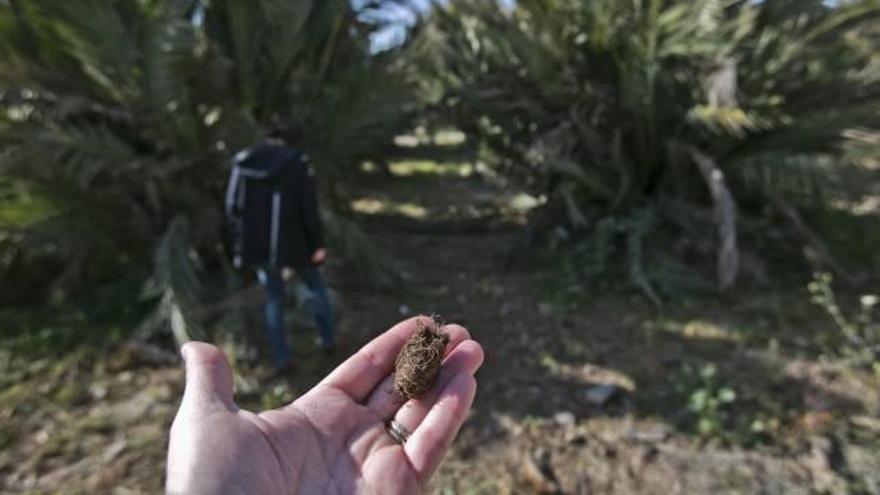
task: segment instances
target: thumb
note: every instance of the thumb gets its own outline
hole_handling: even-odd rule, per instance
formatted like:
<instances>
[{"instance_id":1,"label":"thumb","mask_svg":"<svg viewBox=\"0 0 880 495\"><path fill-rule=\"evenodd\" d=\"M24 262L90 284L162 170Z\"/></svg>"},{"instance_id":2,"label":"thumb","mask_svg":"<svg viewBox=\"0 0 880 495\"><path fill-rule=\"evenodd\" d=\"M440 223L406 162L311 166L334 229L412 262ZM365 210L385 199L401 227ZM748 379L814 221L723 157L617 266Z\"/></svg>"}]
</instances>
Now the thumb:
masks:
<instances>
[{"instance_id":1,"label":"thumb","mask_svg":"<svg viewBox=\"0 0 880 495\"><path fill-rule=\"evenodd\" d=\"M236 408L233 399L233 381L231 369L225 354L213 345L199 342L189 342L180 349L186 365L186 383L182 406L195 407L220 407L231 410Z\"/></svg>"}]
</instances>

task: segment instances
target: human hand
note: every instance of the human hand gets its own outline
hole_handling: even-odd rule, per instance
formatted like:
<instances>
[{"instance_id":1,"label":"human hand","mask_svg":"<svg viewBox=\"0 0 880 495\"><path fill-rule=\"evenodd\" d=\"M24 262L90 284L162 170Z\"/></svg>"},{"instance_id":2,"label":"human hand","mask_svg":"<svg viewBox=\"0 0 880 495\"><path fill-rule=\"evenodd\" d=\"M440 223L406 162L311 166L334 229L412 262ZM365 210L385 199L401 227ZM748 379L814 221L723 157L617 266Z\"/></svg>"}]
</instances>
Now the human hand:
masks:
<instances>
[{"instance_id":1,"label":"human hand","mask_svg":"<svg viewBox=\"0 0 880 495\"><path fill-rule=\"evenodd\" d=\"M393 390L392 372L396 355L417 326L415 317L393 327L357 352L305 395L285 407L256 414L238 408L233 401L232 373L225 355L211 344L189 343L182 350L186 364L186 386L181 406L171 428L166 487L169 493L205 494L226 493L273 493L339 494L362 493L400 494L417 493L430 479L467 416L477 388L474 374L483 362L483 350L460 325L448 325L443 328L450 340L438 380L424 397L401 404ZM386 432L386 424L393 418L413 434L402 446Z\"/></svg>"},{"instance_id":2,"label":"human hand","mask_svg":"<svg viewBox=\"0 0 880 495\"><path fill-rule=\"evenodd\" d=\"M311 261L314 265L319 265L323 264L326 260L327 252L325 248L319 248L312 254Z\"/></svg>"}]
</instances>

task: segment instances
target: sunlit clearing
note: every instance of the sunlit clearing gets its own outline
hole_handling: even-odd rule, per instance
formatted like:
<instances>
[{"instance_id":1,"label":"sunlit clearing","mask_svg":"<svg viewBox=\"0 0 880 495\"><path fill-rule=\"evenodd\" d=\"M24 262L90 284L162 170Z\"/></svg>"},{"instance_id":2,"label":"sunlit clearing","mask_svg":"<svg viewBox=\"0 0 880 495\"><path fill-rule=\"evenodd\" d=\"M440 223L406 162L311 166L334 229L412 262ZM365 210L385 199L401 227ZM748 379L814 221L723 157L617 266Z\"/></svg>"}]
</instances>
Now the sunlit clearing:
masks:
<instances>
[{"instance_id":1,"label":"sunlit clearing","mask_svg":"<svg viewBox=\"0 0 880 495\"><path fill-rule=\"evenodd\" d=\"M434 143L439 146L457 146L463 144L466 140L466 136L463 132L456 130L444 130L436 133L434 137Z\"/></svg>"},{"instance_id":2,"label":"sunlit clearing","mask_svg":"<svg viewBox=\"0 0 880 495\"><path fill-rule=\"evenodd\" d=\"M743 336L737 330L704 320L695 319L684 323L672 321L667 321L659 322L649 326L665 332L678 334L691 339L739 342L743 340Z\"/></svg>"},{"instance_id":3,"label":"sunlit clearing","mask_svg":"<svg viewBox=\"0 0 880 495\"><path fill-rule=\"evenodd\" d=\"M400 147L411 148L416 148L419 144L419 140L416 136L408 135L402 135L394 138L394 144Z\"/></svg>"},{"instance_id":4,"label":"sunlit clearing","mask_svg":"<svg viewBox=\"0 0 880 495\"><path fill-rule=\"evenodd\" d=\"M583 384L595 384L599 383L610 384L632 393L638 388L635 380L630 376L618 370L604 367L589 363L573 363L561 362L549 353L543 353L539 358L539 363L550 375L572 381L579 382Z\"/></svg>"},{"instance_id":5,"label":"sunlit clearing","mask_svg":"<svg viewBox=\"0 0 880 495\"><path fill-rule=\"evenodd\" d=\"M378 165L371 161L367 161L361 163L359 167L361 172L371 174L379 172L379 168Z\"/></svg>"},{"instance_id":6,"label":"sunlit clearing","mask_svg":"<svg viewBox=\"0 0 880 495\"><path fill-rule=\"evenodd\" d=\"M427 175L441 175L445 176L452 175L456 175L460 177L468 177L474 173L474 168L472 164L468 163L440 163L432 161L401 161L392 163L389 167L393 175L400 176Z\"/></svg>"},{"instance_id":7,"label":"sunlit clearing","mask_svg":"<svg viewBox=\"0 0 880 495\"><path fill-rule=\"evenodd\" d=\"M525 193L519 193L511 198L507 204L508 207L513 210L520 213L524 213L536 208L546 202L546 198L532 196Z\"/></svg>"},{"instance_id":8,"label":"sunlit clearing","mask_svg":"<svg viewBox=\"0 0 880 495\"><path fill-rule=\"evenodd\" d=\"M351 202L351 208L356 212L369 215L384 214L394 214L417 219L422 219L428 216L428 210L422 206L412 203L398 203L372 198L362 198Z\"/></svg>"}]
</instances>

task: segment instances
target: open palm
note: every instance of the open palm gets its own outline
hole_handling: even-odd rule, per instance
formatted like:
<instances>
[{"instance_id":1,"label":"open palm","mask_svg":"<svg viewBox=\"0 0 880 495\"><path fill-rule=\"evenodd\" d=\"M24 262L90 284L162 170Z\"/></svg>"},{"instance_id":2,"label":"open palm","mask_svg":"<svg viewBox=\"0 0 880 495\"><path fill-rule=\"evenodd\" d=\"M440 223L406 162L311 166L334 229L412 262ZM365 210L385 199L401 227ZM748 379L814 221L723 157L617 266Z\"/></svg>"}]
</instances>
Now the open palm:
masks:
<instances>
[{"instance_id":1,"label":"open palm","mask_svg":"<svg viewBox=\"0 0 880 495\"><path fill-rule=\"evenodd\" d=\"M437 384L425 397L403 403L393 391L391 374L397 353L416 328L416 318L402 322L369 343L305 395L285 407L257 414L238 408L233 401L232 376L226 357L215 346L199 343L186 344L183 351L187 369L187 383L181 407L172 427L168 460L167 490L172 493L315 493L416 493L429 480L467 416L477 387L473 375L484 359L482 350L463 327L448 324L443 330L451 338ZM404 445L398 445L386 431L386 424L393 418L413 434Z\"/></svg>"}]
</instances>

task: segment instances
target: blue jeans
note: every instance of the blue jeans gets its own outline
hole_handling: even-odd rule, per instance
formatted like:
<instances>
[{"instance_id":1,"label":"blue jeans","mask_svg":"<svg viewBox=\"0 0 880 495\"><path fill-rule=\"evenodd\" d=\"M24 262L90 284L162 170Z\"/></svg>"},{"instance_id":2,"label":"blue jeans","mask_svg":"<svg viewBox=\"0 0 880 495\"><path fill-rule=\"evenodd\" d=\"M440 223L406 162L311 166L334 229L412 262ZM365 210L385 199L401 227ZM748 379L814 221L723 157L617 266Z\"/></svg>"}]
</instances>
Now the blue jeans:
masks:
<instances>
[{"instance_id":1,"label":"blue jeans","mask_svg":"<svg viewBox=\"0 0 880 495\"><path fill-rule=\"evenodd\" d=\"M267 298L265 305L265 331L272 348L273 360L276 366L284 366L292 360L292 351L286 340L286 334L284 326L284 311L283 307L286 289L281 269L273 267L264 267L257 270L258 279L265 289ZM302 279L309 291L308 303L316 321L321 336L322 346L326 349L332 348L335 343L335 326L332 308L327 288L317 268L309 266L295 270L297 275Z\"/></svg>"}]
</instances>

